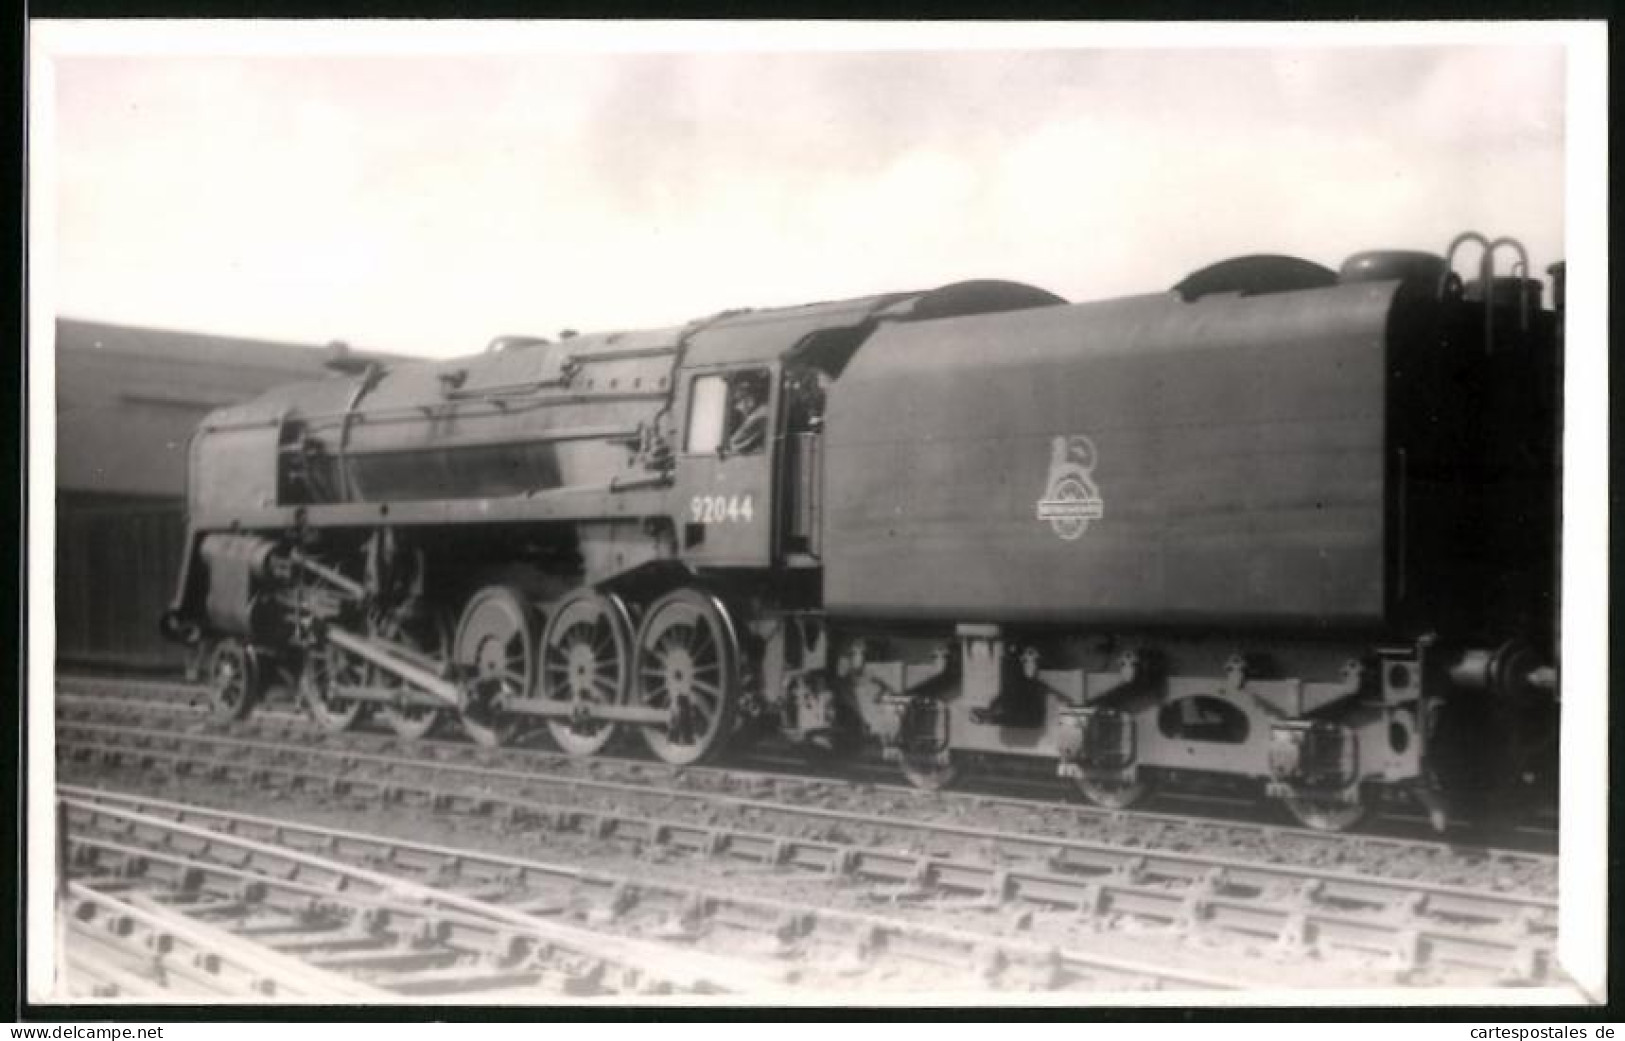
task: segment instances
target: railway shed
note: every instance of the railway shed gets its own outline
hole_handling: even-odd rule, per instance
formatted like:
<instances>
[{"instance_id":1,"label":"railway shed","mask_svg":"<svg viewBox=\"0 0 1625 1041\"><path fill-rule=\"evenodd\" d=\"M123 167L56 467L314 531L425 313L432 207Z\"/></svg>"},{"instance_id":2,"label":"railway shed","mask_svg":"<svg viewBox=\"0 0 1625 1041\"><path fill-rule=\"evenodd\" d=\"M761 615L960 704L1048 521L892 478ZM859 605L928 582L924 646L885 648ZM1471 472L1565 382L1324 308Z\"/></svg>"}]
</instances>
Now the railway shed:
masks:
<instances>
[{"instance_id":1,"label":"railway shed","mask_svg":"<svg viewBox=\"0 0 1625 1041\"><path fill-rule=\"evenodd\" d=\"M159 637L158 620L171 595L184 537L187 451L194 428L208 411L255 396L274 385L326 375L336 359L388 360L390 356L370 352L126 326L60 317L56 322L56 657L60 666L176 670L183 664L182 650Z\"/></svg>"}]
</instances>

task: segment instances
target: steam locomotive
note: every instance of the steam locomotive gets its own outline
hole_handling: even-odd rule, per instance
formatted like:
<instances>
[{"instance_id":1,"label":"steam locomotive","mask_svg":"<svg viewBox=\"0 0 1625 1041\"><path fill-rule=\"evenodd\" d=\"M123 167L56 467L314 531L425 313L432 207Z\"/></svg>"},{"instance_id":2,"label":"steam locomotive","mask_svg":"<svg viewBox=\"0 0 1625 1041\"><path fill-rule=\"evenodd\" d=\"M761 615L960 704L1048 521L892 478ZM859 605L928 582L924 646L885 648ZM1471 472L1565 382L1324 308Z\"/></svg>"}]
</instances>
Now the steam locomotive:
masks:
<instances>
[{"instance_id":1,"label":"steam locomotive","mask_svg":"<svg viewBox=\"0 0 1625 1041\"><path fill-rule=\"evenodd\" d=\"M916 785L938 787L979 756L1045 760L1096 803L1124 808L1161 782L1218 781L1276 797L1307 826L1342 830L1387 799L1415 800L1441 822L1481 797L1540 777L1556 757L1555 591L1563 265L1552 265L1556 304L1548 310L1521 244L1467 232L1442 255L1384 250L1354 255L1337 271L1285 256L1238 257L1196 272L1167 292L1074 305L1035 287L994 280L782 309L730 311L674 328L548 338L502 336L472 358L394 365L362 364L210 414L191 442L187 548L164 632L192 647L222 717L246 715L280 675L322 726L342 730L371 715L411 738L449 717L490 745L543 725L564 752L591 756L627 731L672 765L704 761L745 733L775 732L829 754L875 743Z\"/></svg>"}]
</instances>

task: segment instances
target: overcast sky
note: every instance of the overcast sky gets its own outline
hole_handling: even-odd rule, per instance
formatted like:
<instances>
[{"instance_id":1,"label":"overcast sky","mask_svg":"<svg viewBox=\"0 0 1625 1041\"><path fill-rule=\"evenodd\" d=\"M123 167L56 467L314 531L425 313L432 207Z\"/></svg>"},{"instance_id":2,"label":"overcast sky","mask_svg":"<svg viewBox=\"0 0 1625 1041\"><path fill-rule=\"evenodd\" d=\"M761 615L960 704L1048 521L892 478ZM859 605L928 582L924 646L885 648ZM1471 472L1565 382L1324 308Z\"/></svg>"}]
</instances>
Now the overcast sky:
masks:
<instances>
[{"instance_id":1,"label":"overcast sky","mask_svg":"<svg viewBox=\"0 0 1625 1041\"><path fill-rule=\"evenodd\" d=\"M81 56L55 60L55 223L55 289L59 314L133 324L440 355L475 352L494 335L670 325L729 307L780 305L995 277L1031 282L1075 300L1165 289L1202 264L1248 252L1292 253L1333 266L1354 250L1387 246L1441 250L1463 228L1521 237L1539 270L1563 255L1564 52L1556 47L1387 47L1383 48L1101 49L379 56Z\"/></svg>"}]
</instances>

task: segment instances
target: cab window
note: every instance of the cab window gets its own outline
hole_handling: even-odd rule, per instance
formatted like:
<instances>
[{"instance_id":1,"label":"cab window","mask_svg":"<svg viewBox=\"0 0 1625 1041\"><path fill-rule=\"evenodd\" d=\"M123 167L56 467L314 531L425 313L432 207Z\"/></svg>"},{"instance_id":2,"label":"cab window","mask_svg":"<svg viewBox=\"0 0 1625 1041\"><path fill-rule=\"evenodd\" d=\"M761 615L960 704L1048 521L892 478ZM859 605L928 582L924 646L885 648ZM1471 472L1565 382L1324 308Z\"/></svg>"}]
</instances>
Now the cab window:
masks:
<instances>
[{"instance_id":1,"label":"cab window","mask_svg":"<svg viewBox=\"0 0 1625 1041\"><path fill-rule=\"evenodd\" d=\"M688 425L685 449L688 454L714 454L724 456L742 456L758 454L766 450L769 430L768 417L770 378L767 369L748 369L725 375L699 377L691 383Z\"/></svg>"},{"instance_id":2,"label":"cab window","mask_svg":"<svg viewBox=\"0 0 1625 1041\"><path fill-rule=\"evenodd\" d=\"M704 376L694 380L691 385L688 415L688 428L684 451L692 454L715 454L722 443L727 419L728 382L725 376Z\"/></svg>"}]
</instances>

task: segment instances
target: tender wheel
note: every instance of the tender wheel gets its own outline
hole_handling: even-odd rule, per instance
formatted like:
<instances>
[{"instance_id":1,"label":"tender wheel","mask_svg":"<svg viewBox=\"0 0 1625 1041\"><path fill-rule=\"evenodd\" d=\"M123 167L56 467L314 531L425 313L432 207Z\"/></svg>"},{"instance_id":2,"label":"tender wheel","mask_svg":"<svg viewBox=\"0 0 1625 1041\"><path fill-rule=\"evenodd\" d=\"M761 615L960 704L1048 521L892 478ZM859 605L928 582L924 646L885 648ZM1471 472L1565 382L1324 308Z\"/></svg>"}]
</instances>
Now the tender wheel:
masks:
<instances>
[{"instance_id":1,"label":"tender wheel","mask_svg":"<svg viewBox=\"0 0 1625 1041\"><path fill-rule=\"evenodd\" d=\"M454 661L472 676L462 714L463 727L475 742L490 747L510 743L517 734L519 725L517 718L503 711L504 701L528 697L534 687L536 648L534 613L522 593L512 586L500 585L483 588L472 597L462 615L454 645Z\"/></svg>"},{"instance_id":2,"label":"tender wheel","mask_svg":"<svg viewBox=\"0 0 1625 1041\"><path fill-rule=\"evenodd\" d=\"M1348 804L1326 796L1306 795L1297 795L1284 798L1287 808L1299 822L1310 829L1329 832L1339 832L1352 828L1364 819L1369 809L1364 803Z\"/></svg>"},{"instance_id":3,"label":"tender wheel","mask_svg":"<svg viewBox=\"0 0 1625 1041\"><path fill-rule=\"evenodd\" d=\"M958 773L958 764L949 752L948 758L943 759L940 753L913 753L903 748L899 762L904 776L914 787L930 792L938 791L952 784Z\"/></svg>"},{"instance_id":4,"label":"tender wheel","mask_svg":"<svg viewBox=\"0 0 1625 1041\"><path fill-rule=\"evenodd\" d=\"M617 597L583 589L569 595L551 616L542 641L542 697L580 707L591 704L622 704L625 700L631 668L632 646L631 624L625 606ZM589 757L600 752L616 734L616 724L582 718L562 719L549 717L546 724L552 738L567 754Z\"/></svg>"},{"instance_id":5,"label":"tender wheel","mask_svg":"<svg viewBox=\"0 0 1625 1041\"><path fill-rule=\"evenodd\" d=\"M378 635L417 651L425 657L437 660L443 660L451 643L449 627L441 616L430 616L413 620L403 625L397 621L384 627ZM376 716L402 738L409 741L416 741L427 735L442 718L442 710L427 706L404 706L382 705L376 709ZM400 685L401 680L376 669L380 685L395 687Z\"/></svg>"},{"instance_id":6,"label":"tender wheel","mask_svg":"<svg viewBox=\"0 0 1625 1041\"><path fill-rule=\"evenodd\" d=\"M660 759L675 765L693 764L717 752L731 732L739 698L739 650L734 630L719 601L708 595L688 589L673 592L655 603L641 625L634 657L635 690L640 705L666 710L670 721L662 725L648 725L640 728L646 744Z\"/></svg>"},{"instance_id":7,"label":"tender wheel","mask_svg":"<svg viewBox=\"0 0 1625 1041\"><path fill-rule=\"evenodd\" d=\"M934 699L916 698L908 706L901 721L897 748L899 765L905 777L913 786L926 791L937 791L951 784L958 774L959 763L953 752L948 730L948 708Z\"/></svg>"},{"instance_id":8,"label":"tender wheel","mask_svg":"<svg viewBox=\"0 0 1625 1041\"><path fill-rule=\"evenodd\" d=\"M366 715L367 703L339 697L333 691L342 686L365 686L372 681L372 669L366 663L331 644L307 654L300 680L301 697L308 712L322 728L332 732L351 730Z\"/></svg>"},{"instance_id":9,"label":"tender wheel","mask_svg":"<svg viewBox=\"0 0 1625 1041\"><path fill-rule=\"evenodd\" d=\"M247 717L263 693L262 672L253 654L239 639L227 638L217 642L210 651L207 670L211 708L214 718L223 721L235 721Z\"/></svg>"},{"instance_id":10,"label":"tender wheel","mask_svg":"<svg viewBox=\"0 0 1625 1041\"><path fill-rule=\"evenodd\" d=\"M1151 791L1151 785L1141 777L1130 780L1108 777L1078 775L1073 778L1076 787L1093 804L1110 810L1124 810L1140 802Z\"/></svg>"}]
</instances>

